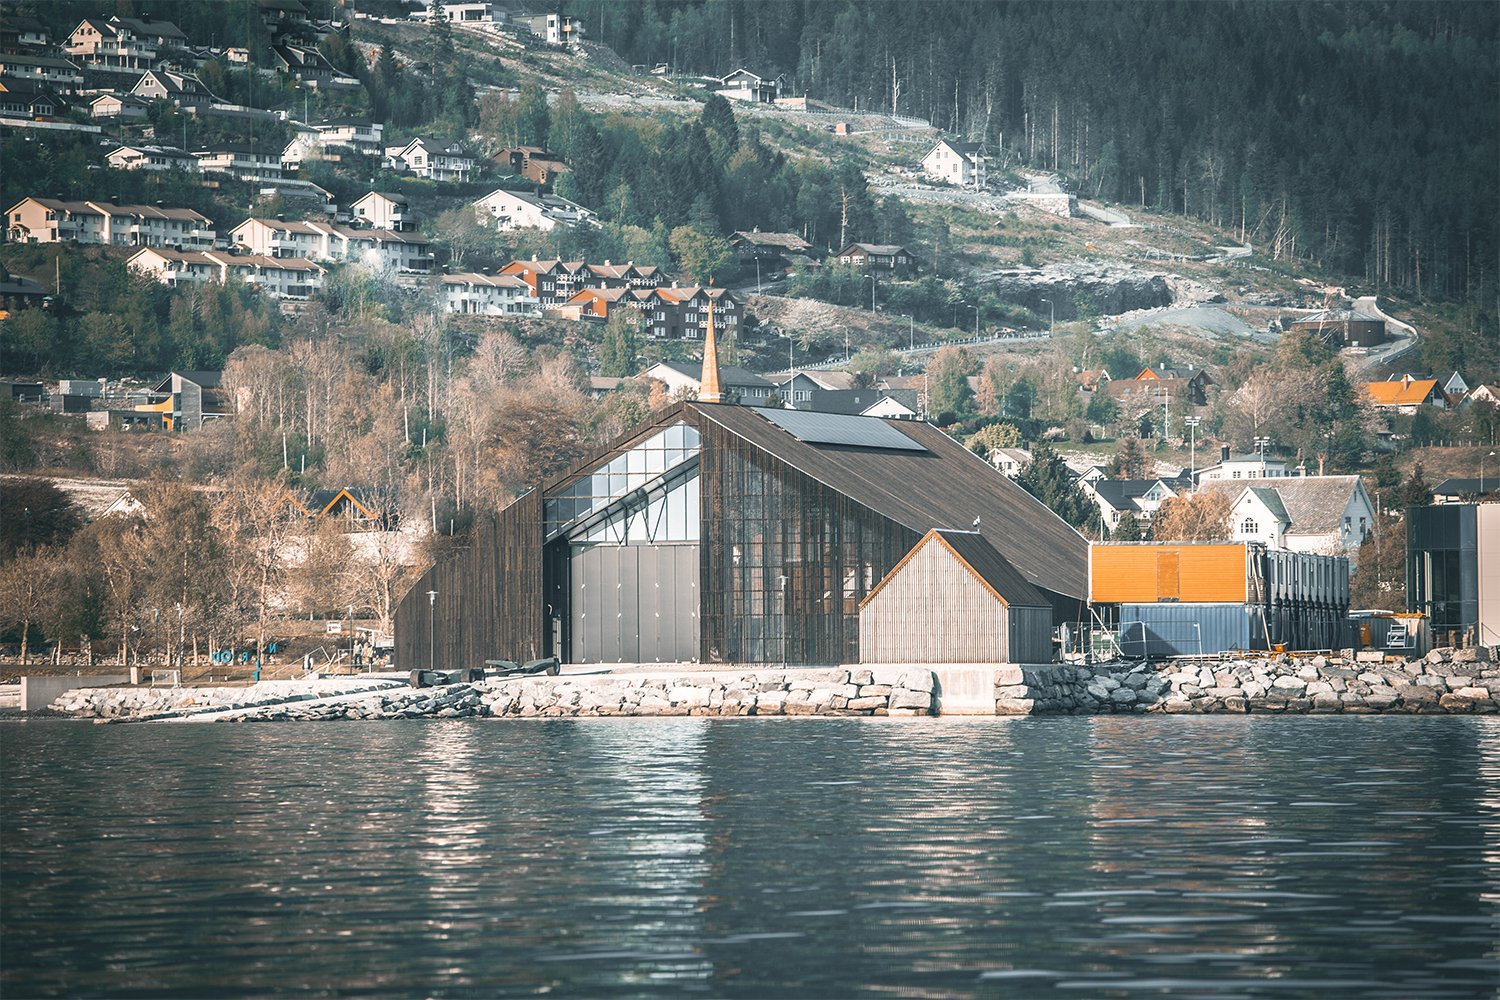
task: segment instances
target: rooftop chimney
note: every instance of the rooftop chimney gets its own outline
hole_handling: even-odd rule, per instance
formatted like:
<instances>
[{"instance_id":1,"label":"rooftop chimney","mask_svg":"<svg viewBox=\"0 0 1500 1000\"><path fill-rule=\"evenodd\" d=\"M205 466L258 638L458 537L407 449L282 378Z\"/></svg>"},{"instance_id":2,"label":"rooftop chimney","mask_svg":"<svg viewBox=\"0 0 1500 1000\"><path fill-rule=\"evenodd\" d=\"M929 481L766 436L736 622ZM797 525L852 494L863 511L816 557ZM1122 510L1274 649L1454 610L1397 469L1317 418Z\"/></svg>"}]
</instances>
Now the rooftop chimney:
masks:
<instances>
[{"instance_id":1,"label":"rooftop chimney","mask_svg":"<svg viewBox=\"0 0 1500 1000\"><path fill-rule=\"evenodd\" d=\"M1220 459L1221 463L1229 462L1230 452L1230 448L1228 444L1222 444L1220 448Z\"/></svg>"}]
</instances>

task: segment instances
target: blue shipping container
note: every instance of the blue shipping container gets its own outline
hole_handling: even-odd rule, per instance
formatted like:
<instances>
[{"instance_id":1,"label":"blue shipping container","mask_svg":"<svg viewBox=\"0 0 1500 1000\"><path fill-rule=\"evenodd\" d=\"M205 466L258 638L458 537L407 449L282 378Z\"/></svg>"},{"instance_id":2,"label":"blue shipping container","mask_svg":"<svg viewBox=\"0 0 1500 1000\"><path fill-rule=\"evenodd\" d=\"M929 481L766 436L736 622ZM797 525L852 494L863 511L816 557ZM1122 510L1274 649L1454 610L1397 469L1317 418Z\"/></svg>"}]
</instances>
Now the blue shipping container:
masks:
<instances>
[{"instance_id":1,"label":"blue shipping container","mask_svg":"<svg viewBox=\"0 0 1500 1000\"><path fill-rule=\"evenodd\" d=\"M1205 604L1151 603L1147 604L1121 604L1119 612L1119 642L1121 653L1126 656L1151 658L1200 655L1236 650L1268 650L1263 611L1259 606L1242 604Z\"/></svg>"}]
</instances>

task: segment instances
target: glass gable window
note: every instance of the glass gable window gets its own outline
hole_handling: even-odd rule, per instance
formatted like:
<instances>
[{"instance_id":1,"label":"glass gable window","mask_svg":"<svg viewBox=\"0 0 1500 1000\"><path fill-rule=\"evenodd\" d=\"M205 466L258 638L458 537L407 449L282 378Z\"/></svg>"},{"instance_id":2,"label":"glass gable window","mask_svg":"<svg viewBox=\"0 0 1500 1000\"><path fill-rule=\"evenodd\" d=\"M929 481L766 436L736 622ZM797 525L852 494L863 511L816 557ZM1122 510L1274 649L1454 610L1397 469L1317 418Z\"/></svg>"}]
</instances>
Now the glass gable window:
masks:
<instances>
[{"instance_id":1,"label":"glass gable window","mask_svg":"<svg viewBox=\"0 0 1500 1000\"><path fill-rule=\"evenodd\" d=\"M654 484L670 471L697 457L700 450L700 438L697 429L683 422L667 427L557 491L545 503L545 535L550 539L567 527L593 516L633 491ZM652 510L669 521L677 505L686 505L686 499L670 500L658 497L651 504L662 504L639 513L650 516ZM694 518L692 539L697 537L697 524ZM595 540L591 529L589 540ZM696 499L696 485L692 493Z\"/></svg>"}]
</instances>

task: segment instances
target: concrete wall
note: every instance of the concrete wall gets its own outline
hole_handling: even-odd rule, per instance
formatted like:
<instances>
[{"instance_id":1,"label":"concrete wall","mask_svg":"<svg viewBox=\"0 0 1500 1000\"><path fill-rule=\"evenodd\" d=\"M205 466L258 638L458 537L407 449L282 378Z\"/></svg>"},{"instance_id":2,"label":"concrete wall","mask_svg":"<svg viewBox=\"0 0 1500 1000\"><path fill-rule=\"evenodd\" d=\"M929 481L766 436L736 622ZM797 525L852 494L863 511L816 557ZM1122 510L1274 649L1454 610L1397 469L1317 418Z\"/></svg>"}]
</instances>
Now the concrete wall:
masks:
<instances>
[{"instance_id":1,"label":"concrete wall","mask_svg":"<svg viewBox=\"0 0 1500 1000\"><path fill-rule=\"evenodd\" d=\"M107 675L23 676L21 683L21 709L28 712L44 709L63 693L78 688L90 688L129 683L131 679L128 674Z\"/></svg>"}]
</instances>

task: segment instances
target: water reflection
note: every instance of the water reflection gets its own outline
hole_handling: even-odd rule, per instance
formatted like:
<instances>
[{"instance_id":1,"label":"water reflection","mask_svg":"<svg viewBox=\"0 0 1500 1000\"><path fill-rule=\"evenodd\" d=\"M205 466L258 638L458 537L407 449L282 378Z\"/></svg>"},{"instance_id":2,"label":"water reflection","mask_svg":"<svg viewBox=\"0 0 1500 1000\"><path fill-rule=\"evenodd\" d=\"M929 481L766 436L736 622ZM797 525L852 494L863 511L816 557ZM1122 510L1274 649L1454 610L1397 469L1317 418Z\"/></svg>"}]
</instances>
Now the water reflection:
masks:
<instances>
[{"instance_id":1,"label":"water reflection","mask_svg":"<svg viewBox=\"0 0 1500 1000\"><path fill-rule=\"evenodd\" d=\"M261 995L277 990L435 996L898 995L1490 996L1500 990L1500 721L1486 718L1332 719L1177 718L922 721L918 722L664 719L487 723L466 721L306 726L104 727L51 724L0 727L0 995Z\"/></svg>"}]
</instances>

